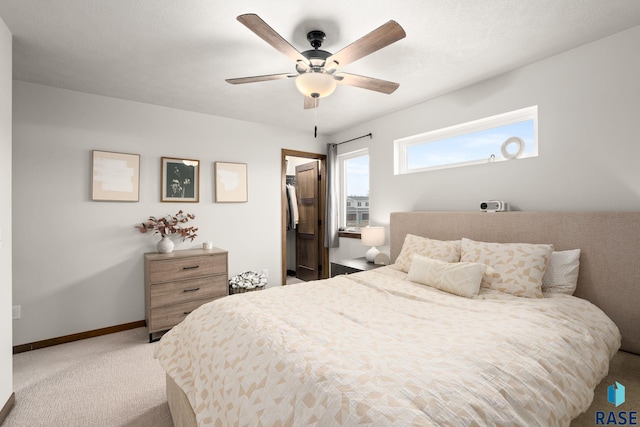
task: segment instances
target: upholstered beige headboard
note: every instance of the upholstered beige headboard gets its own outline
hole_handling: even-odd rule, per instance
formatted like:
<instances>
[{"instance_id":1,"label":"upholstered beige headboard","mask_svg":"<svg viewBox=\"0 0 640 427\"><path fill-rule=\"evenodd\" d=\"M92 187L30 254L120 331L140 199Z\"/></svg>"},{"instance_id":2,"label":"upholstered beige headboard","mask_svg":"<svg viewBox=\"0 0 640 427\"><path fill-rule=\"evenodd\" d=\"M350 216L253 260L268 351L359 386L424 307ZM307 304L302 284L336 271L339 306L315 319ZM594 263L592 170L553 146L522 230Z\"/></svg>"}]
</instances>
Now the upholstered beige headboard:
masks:
<instances>
[{"instance_id":1,"label":"upholstered beige headboard","mask_svg":"<svg viewBox=\"0 0 640 427\"><path fill-rule=\"evenodd\" d=\"M464 237L475 240L505 243L552 243L556 250L581 249L579 277L575 296L589 300L605 312L618 326L622 335L622 350L640 354L640 212L500 212L496 213L474 212L397 212L391 214L391 259L396 260L407 233L442 240L456 240Z\"/></svg>"}]
</instances>

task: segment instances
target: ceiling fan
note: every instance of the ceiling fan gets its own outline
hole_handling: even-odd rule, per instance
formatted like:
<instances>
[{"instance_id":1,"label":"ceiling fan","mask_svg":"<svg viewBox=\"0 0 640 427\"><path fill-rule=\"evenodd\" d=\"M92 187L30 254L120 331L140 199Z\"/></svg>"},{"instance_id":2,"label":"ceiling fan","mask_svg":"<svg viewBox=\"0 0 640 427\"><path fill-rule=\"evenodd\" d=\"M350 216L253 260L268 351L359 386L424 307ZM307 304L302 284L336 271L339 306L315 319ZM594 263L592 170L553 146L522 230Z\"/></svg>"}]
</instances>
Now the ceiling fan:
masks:
<instances>
[{"instance_id":1,"label":"ceiling fan","mask_svg":"<svg viewBox=\"0 0 640 427\"><path fill-rule=\"evenodd\" d=\"M404 30L397 22L391 20L334 54L320 49L322 43L325 39L325 33L319 30L310 31L306 37L313 49L302 52L297 50L259 17L255 14L244 14L237 17L240 22L273 47L295 62L295 73L286 73L226 79L229 84L241 84L295 78L296 87L304 96L304 108L316 108L318 104L318 99L330 95L335 89L337 83L344 84L387 94L391 94L399 87L398 83L338 71L343 67L407 36Z\"/></svg>"}]
</instances>

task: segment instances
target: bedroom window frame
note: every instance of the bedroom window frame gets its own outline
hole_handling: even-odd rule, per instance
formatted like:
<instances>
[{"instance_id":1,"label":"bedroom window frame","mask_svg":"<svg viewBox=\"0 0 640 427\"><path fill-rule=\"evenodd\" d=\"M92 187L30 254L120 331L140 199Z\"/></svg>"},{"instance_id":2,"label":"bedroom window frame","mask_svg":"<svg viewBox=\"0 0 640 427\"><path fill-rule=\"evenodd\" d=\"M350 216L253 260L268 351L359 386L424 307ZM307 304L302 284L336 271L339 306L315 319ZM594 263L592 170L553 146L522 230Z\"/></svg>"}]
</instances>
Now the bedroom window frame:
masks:
<instances>
[{"instance_id":1,"label":"bedroom window frame","mask_svg":"<svg viewBox=\"0 0 640 427\"><path fill-rule=\"evenodd\" d=\"M489 117L411 136L394 140L394 175L413 173L481 164L534 157L538 157L538 109L537 105ZM432 166L409 168L410 156L409 149L421 145L442 141L483 131L494 129L498 130L502 127L523 122L532 121L532 147L527 147L522 154L510 157L505 157L499 147L496 153L489 153L486 157L477 159L451 163L445 163ZM505 140L503 148L506 148L507 155L514 153L513 144ZM521 134L512 136L521 138Z\"/></svg>"},{"instance_id":2,"label":"bedroom window frame","mask_svg":"<svg viewBox=\"0 0 640 427\"><path fill-rule=\"evenodd\" d=\"M347 227L347 208L348 204L347 183L348 178L347 169L347 161L362 157L368 157L367 166L367 171L368 191L370 194L370 166L369 149L365 148L338 155L339 181L339 191L340 225L339 224L341 236L345 234L355 237L359 237L360 233L360 226L351 227ZM352 201L350 208L351 207L357 209L357 202ZM370 212L370 202L368 208Z\"/></svg>"}]
</instances>

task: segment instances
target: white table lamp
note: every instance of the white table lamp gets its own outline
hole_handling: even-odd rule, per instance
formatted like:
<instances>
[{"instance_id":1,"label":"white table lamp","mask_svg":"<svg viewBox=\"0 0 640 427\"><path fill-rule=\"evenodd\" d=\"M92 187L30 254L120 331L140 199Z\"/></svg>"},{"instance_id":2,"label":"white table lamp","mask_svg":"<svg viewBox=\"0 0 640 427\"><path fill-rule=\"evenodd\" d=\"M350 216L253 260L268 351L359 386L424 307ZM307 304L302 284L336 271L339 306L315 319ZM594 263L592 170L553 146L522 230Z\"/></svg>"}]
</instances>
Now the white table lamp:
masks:
<instances>
[{"instance_id":1,"label":"white table lamp","mask_svg":"<svg viewBox=\"0 0 640 427\"><path fill-rule=\"evenodd\" d=\"M377 254L381 253L375 246L381 246L385 244L385 231L384 227L369 227L361 228L361 242L363 246L370 246L371 248L367 251L366 256L366 260L369 262L373 262Z\"/></svg>"}]
</instances>

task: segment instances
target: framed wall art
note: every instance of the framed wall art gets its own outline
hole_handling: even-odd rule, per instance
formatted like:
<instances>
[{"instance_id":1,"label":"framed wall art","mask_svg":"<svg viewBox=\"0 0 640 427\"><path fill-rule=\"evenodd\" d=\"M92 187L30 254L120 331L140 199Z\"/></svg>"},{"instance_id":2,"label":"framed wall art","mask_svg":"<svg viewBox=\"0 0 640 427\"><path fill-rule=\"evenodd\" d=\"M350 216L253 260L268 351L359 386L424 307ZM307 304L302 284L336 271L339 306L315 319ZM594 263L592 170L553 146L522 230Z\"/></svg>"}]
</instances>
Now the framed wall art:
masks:
<instances>
[{"instance_id":1,"label":"framed wall art","mask_svg":"<svg viewBox=\"0 0 640 427\"><path fill-rule=\"evenodd\" d=\"M140 159L140 155L93 150L92 155L92 201L114 201L139 202Z\"/></svg>"},{"instance_id":2,"label":"framed wall art","mask_svg":"<svg viewBox=\"0 0 640 427\"><path fill-rule=\"evenodd\" d=\"M226 202L248 202L247 164L241 163L214 162L215 186L215 201L223 203Z\"/></svg>"},{"instance_id":3,"label":"framed wall art","mask_svg":"<svg viewBox=\"0 0 640 427\"><path fill-rule=\"evenodd\" d=\"M199 202L199 160L163 157L161 159L161 202Z\"/></svg>"}]
</instances>

